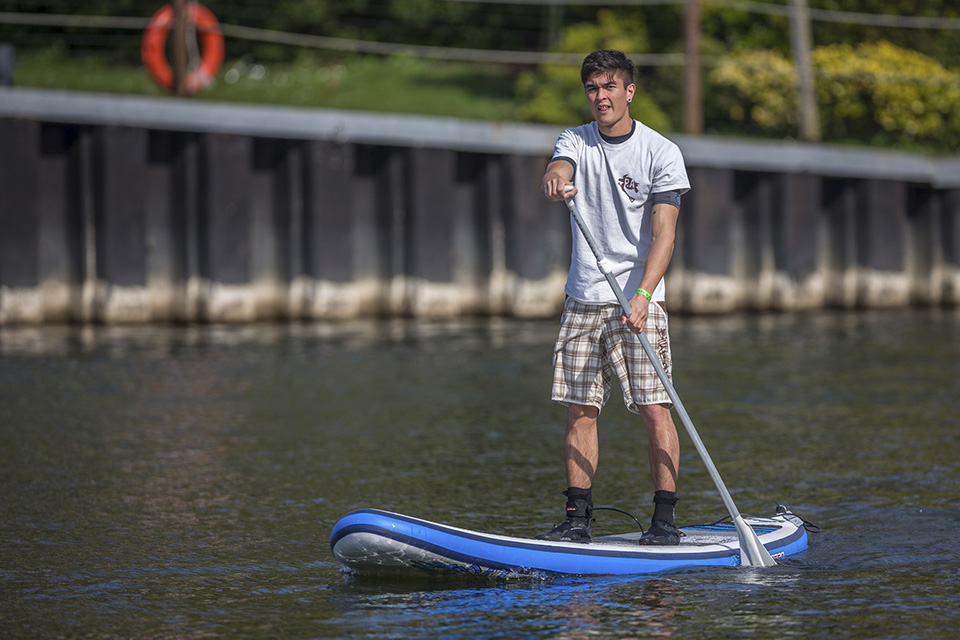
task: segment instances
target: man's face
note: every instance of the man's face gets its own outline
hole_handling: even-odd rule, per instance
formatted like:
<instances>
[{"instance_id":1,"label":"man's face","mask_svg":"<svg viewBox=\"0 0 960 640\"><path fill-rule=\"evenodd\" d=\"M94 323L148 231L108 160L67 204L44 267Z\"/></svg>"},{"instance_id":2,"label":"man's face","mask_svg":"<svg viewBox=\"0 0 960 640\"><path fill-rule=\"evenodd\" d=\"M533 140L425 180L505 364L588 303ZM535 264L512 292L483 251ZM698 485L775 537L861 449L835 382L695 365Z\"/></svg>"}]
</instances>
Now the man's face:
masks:
<instances>
[{"instance_id":1,"label":"man's face","mask_svg":"<svg viewBox=\"0 0 960 640\"><path fill-rule=\"evenodd\" d=\"M631 120L629 115L628 100L632 98L636 89L635 85L631 83L625 87L622 79L614 74L598 72L588 78L584 86L589 108L592 116L597 123L601 132L608 135L623 135L630 132L631 127Z\"/></svg>"}]
</instances>

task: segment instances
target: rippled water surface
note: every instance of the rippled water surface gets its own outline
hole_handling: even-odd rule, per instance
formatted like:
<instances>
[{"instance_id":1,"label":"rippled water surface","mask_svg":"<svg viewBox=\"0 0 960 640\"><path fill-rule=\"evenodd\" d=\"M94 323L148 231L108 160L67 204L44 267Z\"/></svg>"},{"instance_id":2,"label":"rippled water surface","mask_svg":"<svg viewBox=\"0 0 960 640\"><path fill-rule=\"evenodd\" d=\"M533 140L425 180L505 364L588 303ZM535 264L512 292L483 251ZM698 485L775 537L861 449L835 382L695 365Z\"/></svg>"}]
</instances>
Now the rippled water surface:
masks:
<instances>
[{"instance_id":1,"label":"rippled water surface","mask_svg":"<svg viewBox=\"0 0 960 640\"><path fill-rule=\"evenodd\" d=\"M344 574L330 553L328 539L333 522L353 508L380 507L442 522L514 535L531 535L557 521L563 506L561 448L564 410L549 401L550 360L556 322L490 319L442 322L393 321L302 325L0 329L0 626L3 637L443 638L638 638L953 638L960 623L960 314L951 310L672 319L677 389L741 511L767 516L779 501L823 528L805 553L767 569L696 569L645 577L532 579L372 578ZM615 396L601 417L601 465L595 484L596 503L628 509L647 521L651 505L643 430ZM684 434L678 520L695 523L726 515L713 486ZM629 524L601 511L597 533L610 533Z\"/></svg>"}]
</instances>

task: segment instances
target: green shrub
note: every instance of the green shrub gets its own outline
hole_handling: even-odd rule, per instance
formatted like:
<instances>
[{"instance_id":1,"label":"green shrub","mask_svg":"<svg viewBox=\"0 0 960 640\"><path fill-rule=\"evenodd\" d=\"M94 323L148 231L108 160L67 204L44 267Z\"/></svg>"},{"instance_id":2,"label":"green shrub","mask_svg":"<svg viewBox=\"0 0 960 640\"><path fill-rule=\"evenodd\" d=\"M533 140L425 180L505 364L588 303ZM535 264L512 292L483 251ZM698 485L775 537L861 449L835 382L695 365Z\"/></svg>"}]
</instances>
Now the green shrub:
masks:
<instances>
[{"instance_id":1,"label":"green shrub","mask_svg":"<svg viewBox=\"0 0 960 640\"><path fill-rule=\"evenodd\" d=\"M767 50L737 51L724 57L708 75L708 90L705 94L705 108L711 120L733 122L745 134L792 135L796 132L798 99L796 74L792 63L779 53Z\"/></svg>"},{"instance_id":2,"label":"green shrub","mask_svg":"<svg viewBox=\"0 0 960 640\"><path fill-rule=\"evenodd\" d=\"M535 71L522 73L517 79L516 88L519 99L525 102L517 110L521 120L551 124L572 125L592 121L580 77L579 65L543 64ZM612 11L600 11L597 23L580 23L564 30L555 52L585 54L598 49L617 49L627 52L643 52L649 45L643 22L619 19ZM669 120L651 98L638 87L631 106L631 115L655 129L662 130L669 128Z\"/></svg>"}]
</instances>

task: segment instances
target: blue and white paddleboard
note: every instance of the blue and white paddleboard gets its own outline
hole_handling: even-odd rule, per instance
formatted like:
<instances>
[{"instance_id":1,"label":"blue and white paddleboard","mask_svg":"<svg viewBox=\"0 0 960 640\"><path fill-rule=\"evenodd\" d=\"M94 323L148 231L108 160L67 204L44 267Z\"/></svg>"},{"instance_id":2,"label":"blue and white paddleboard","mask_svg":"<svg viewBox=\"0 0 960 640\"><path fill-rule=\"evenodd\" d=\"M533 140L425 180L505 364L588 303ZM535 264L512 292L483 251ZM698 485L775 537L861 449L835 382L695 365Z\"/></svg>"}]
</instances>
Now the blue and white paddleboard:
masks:
<instances>
[{"instance_id":1,"label":"blue and white paddleboard","mask_svg":"<svg viewBox=\"0 0 960 640\"><path fill-rule=\"evenodd\" d=\"M360 572L389 572L417 570L496 577L510 575L620 575L645 574L686 567L711 565L740 566L740 551L737 531L731 522L680 527L685 535L678 546L664 547L639 546L639 532L597 537L590 543L544 541L478 532L375 509L361 509L347 514L336 523L331 534L331 548L337 559L347 568ZM773 558L778 559L799 553L807 548L807 536L802 519L783 509L778 509L778 514L769 518L745 517Z\"/></svg>"}]
</instances>

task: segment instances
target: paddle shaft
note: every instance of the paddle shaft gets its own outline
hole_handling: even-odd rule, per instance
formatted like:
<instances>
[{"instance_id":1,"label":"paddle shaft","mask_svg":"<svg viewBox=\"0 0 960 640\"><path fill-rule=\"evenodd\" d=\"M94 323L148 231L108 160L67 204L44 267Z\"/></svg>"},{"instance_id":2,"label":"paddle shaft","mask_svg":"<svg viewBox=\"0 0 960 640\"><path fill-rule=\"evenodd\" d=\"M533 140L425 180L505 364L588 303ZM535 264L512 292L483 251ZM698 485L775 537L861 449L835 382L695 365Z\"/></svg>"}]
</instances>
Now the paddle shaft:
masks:
<instances>
[{"instance_id":1,"label":"paddle shaft","mask_svg":"<svg viewBox=\"0 0 960 640\"><path fill-rule=\"evenodd\" d=\"M742 564L757 564L764 565L775 564L753 530L745 524L688 414L644 332L639 332L638 337L647 357L653 366L676 410L694 446L716 487L729 514L734 521L741 536ZM590 231L584 223L572 198L563 200L596 259L598 267L608 281L618 300L625 316L629 317L633 313L630 304L615 277L611 272L609 263L602 255ZM753 539L745 541L751 534Z\"/></svg>"}]
</instances>

